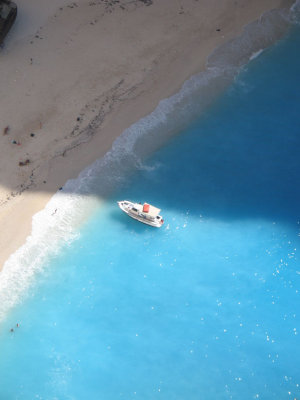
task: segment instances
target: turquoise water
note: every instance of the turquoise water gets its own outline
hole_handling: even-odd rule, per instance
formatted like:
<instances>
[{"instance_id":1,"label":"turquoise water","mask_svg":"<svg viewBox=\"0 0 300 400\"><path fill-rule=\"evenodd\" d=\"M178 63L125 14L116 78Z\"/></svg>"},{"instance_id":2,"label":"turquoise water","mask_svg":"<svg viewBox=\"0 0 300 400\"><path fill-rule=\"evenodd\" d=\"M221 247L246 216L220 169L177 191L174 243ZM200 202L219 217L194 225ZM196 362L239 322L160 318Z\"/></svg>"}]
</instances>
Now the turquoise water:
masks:
<instances>
[{"instance_id":1,"label":"turquoise water","mask_svg":"<svg viewBox=\"0 0 300 400\"><path fill-rule=\"evenodd\" d=\"M300 267L297 251L300 245L300 156L299 113L300 29L295 27L290 36L262 54L244 68L234 82L201 117L144 162L121 183L121 188L111 196L101 208L96 209L81 229L79 238L67 244L39 271L26 296L8 312L1 324L0 399L192 399L300 399L299 297ZM165 225L158 230L131 220L117 208L116 200L148 201L162 208Z\"/></svg>"}]
</instances>

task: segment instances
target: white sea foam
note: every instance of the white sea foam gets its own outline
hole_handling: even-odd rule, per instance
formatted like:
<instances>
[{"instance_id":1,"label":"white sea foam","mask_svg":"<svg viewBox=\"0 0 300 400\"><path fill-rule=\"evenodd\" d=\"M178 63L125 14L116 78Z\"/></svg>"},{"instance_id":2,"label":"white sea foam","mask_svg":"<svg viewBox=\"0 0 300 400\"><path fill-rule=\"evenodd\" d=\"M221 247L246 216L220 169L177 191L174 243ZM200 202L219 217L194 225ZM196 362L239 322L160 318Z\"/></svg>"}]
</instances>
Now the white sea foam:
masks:
<instances>
[{"instance_id":1,"label":"white sea foam","mask_svg":"<svg viewBox=\"0 0 300 400\"><path fill-rule=\"evenodd\" d=\"M283 11L273 11L262 16L260 20L248 25L240 36L217 48L208 59L206 71L199 73L185 82L181 90L172 97L162 100L152 113L134 124L123 132L121 136L115 140L111 149L106 155L84 170L77 179L71 180L66 183L62 192L55 194L47 205L45 209L35 215L32 222L32 231L25 244L8 259L0 275L0 321L4 317L8 310L15 305L24 295L32 283L37 272L44 268L50 256L57 254L62 247L78 238L78 228L90 212L97 207L98 199L124 184L127 172L137 167L146 169L156 168L160 166L148 166L142 160L162 145L171 136L180 131L195 118L199 116L215 98L232 80L242 66L259 54L283 35L289 24L299 21L300 0L298 0L289 12Z\"/></svg>"},{"instance_id":2,"label":"white sea foam","mask_svg":"<svg viewBox=\"0 0 300 400\"><path fill-rule=\"evenodd\" d=\"M162 165L163 164L159 163L158 162L152 165L146 164L140 161L139 160L136 164L136 168L140 170L147 171L149 172L154 171L160 168Z\"/></svg>"},{"instance_id":3,"label":"white sea foam","mask_svg":"<svg viewBox=\"0 0 300 400\"><path fill-rule=\"evenodd\" d=\"M299 24L300 20L300 0L296 0L294 4L292 5L291 10L291 15L290 17L293 23Z\"/></svg>"},{"instance_id":4,"label":"white sea foam","mask_svg":"<svg viewBox=\"0 0 300 400\"><path fill-rule=\"evenodd\" d=\"M62 247L67 244L78 238L78 223L83 220L87 213L87 203L91 206L97 200L70 193L68 194L57 192L52 198L44 209L33 216L32 223L32 230L31 235L27 237L26 243L13 254L9 258L5 264L0 276L0 321L4 317L8 309L14 306L20 299L32 283L35 275L45 267L48 257L57 254Z\"/></svg>"},{"instance_id":5,"label":"white sea foam","mask_svg":"<svg viewBox=\"0 0 300 400\"><path fill-rule=\"evenodd\" d=\"M253 52L249 59L250 61L255 59L260 56L263 52L263 49L260 49L260 50Z\"/></svg>"}]
</instances>

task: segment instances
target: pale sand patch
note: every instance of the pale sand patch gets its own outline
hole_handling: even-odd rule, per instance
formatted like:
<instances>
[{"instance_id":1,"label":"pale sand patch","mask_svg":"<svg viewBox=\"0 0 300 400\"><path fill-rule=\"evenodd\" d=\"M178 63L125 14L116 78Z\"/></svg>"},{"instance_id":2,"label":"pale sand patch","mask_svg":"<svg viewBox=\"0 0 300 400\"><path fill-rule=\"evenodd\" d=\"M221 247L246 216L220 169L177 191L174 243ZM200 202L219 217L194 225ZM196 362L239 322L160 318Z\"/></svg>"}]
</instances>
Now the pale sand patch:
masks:
<instances>
[{"instance_id":1,"label":"pale sand patch","mask_svg":"<svg viewBox=\"0 0 300 400\"><path fill-rule=\"evenodd\" d=\"M1 146L0 169L0 267L8 256L24 243L26 237L30 232L32 215L42 209L50 198L67 179L76 177L82 169L107 152L115 139L129 126L152 111L160 100L174 94L190 76L204 69L207 57L217 46L238 35L246 24L258 18L267 10L279 7L290 7L293 2L289 0L198 0L108 1L101 0L53 1L30 0L19 9L18 19L6 41L6 46L0 53L1 94L0 99L0 136ZM8 134L2 135L5 126L9 126ZM31 161L23 167L18 164L27 160Z\"/></svg>"}]
</instances>

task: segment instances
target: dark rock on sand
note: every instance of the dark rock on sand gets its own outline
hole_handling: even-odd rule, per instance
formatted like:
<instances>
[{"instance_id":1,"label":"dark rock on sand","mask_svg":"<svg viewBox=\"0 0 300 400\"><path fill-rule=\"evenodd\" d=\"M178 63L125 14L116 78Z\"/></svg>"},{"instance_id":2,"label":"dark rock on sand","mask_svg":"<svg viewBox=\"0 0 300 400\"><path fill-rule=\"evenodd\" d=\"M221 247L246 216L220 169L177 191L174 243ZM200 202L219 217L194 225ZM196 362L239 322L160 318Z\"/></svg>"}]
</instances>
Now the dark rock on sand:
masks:
<instances>
[{"instance_id":1,"label":"dark rock on sand","mask_svg":"<svg viewBox=\"0 0 300 400\"><path fill-rule=\"evenodd\" d=\"M0 44L2 43L4 39L14 22L16 18L17 14L17 7L15 3L8 0L0 0Z\"/></svg>"}]
</instances>

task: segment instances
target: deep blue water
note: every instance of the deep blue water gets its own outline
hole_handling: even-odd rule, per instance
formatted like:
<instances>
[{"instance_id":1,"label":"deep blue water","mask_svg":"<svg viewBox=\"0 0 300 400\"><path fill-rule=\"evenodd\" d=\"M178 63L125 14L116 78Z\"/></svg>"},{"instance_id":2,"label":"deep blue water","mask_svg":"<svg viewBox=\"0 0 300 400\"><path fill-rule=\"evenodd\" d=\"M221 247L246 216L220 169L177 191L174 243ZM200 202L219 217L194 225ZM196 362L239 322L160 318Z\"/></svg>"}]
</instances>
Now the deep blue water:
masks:
<instances>
[{"instance_id":1,"label":"deep blue water","mask_svg":"<svg viewBox=\"0 0 300 400\"><path fill-rule=\"evenodd\" d=\"M144 166L128 177L125 186L92 215L80 231L80 238L62 249L38 275L28 294L20 304L11 310L1 324L0 339L0 400L21 399L190 399L300 399L299 297L300 267L298 252L300 245L300 134L299 130L300 30L295 28L289 37L267 50L245 67L230 87L197 121L144 162ZM166 224L159 230L140 224L121 213L116 204L121 199L150 202L160 207Z\"/></svg>"}]
</instances>

